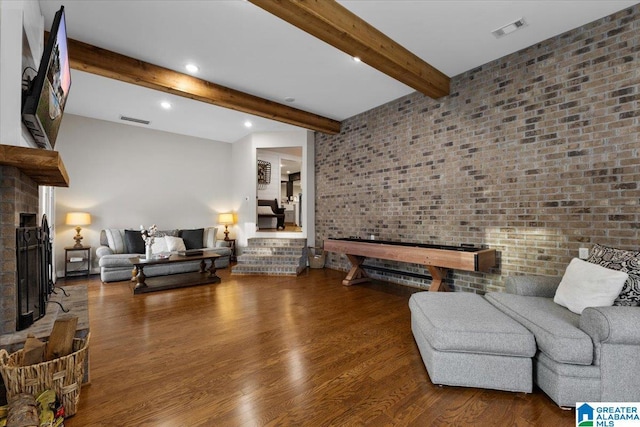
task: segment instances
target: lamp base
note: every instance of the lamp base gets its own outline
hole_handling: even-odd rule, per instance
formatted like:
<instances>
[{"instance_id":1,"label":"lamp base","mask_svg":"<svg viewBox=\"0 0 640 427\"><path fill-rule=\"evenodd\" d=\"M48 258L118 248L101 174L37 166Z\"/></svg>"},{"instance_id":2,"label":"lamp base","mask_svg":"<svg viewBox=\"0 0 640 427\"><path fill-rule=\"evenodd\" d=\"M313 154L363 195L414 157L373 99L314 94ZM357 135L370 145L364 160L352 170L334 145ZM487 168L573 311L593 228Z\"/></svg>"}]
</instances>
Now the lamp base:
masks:
<instances>
[{"instance_id":1,"label":"lamp base","mask_svg":"<svg viewBox=\"0 0 640 427\"><path fill-rule=\"evenodd\" d=\"M79 226L75 228L76 232L76 234L74 237L75 244L73 247L73 248L78 249L84 248L81 242L83 238L80 233L81 229Z\"/></svg>"},{"instance_id":2,"label":"lamp base","mask_svg":"<svg viewBox=\"0 0 640 427\"><path fill-rule=\"evenodd\" d=\"M229 236L228 238L229 233L228 229L228 225L225 225L225 229L224 234L225 235L224 239L225 241L229 241Z\"/></svg>"}]
</instances>

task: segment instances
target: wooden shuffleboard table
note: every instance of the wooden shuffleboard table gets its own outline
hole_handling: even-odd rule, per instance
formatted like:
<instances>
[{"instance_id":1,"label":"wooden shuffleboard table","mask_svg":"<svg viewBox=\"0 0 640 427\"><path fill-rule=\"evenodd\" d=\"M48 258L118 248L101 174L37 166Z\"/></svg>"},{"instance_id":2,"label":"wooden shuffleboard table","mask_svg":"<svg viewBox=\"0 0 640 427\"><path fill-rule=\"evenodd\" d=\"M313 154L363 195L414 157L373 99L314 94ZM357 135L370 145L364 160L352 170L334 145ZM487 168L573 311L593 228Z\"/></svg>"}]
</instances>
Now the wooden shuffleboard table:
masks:
<instances>
[{"instance_id":1,"label":"wooden shuffleboard table","mask_svg":"<svg viewBox=\"0 0 640 427\"><path fill-rule=\"evenodd\" d=\"M350 238L333 238L324 240L324 250L329 252L344 253L352 264L351 269L342 283L347 286L371 280L361 266L366 258L374 258L426 265L432 277L432 282L428 291L448 291L447 286L442 281L446 274L448 269L455 269L469 271L486 272L496 265L496 254L495 249L479 248L467 246L453 246L426 244L393 242L377 240L369 240Z\"/></svg>"}]
</instances>

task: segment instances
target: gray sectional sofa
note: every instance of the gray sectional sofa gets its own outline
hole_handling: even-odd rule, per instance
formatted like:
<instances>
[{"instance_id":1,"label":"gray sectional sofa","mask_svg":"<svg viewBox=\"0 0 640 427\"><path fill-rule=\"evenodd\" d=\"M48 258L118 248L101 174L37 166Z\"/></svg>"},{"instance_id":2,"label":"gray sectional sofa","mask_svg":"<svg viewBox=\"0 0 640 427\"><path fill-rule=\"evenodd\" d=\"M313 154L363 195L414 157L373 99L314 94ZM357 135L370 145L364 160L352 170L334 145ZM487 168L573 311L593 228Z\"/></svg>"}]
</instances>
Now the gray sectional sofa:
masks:
<instances>
[{"instance_id":1,"label":"gray sectional sofa","mask_svg":"<svg viewBox=\"0 0 640 427\"><path fill-rule=\"evenodd\" d=\"M538 350L533 360L534 382L560 406L574 407L577 401L593 402L606 401L640 401L640 307L627 306L589 307L578 315L555 303L553 299L562 277L530 276L510 276L506 281L507 293L488 293L485 297L490 303L527 328L535 337Z\"/></svg>"},{"instance_id":2,"label":"gray sectional sofa","mask_svg":"<svg viewBox=\"0 0 640 427\"><path fill-rule=\"evenodd\" d=\"M410 300L413 334L430 377L435 384L478 387L531 392L531 380L561 407L574 407L577 402L628 401L640 401L640 307L628 306L588 307L578 315L554 302L554 296L562 278L539 276L510 276L506 283L506 293L491 292L482 297L478 295L451 294L443 298L435 293L421 292L413 295ZM524 333L534 339L533 352Z\"/></svg>"},{"instance_id":3,"label":"gray sectional sofa","mask_svg":"<svg viewBox=\"0 0 640 427\"><path fill-rule=\"evenodd\" d=\"M101 246L97 248L96 253L100 269L101 281L106 282L131 280L133 266L129 259L144 253L144 246L140 248L137 241L140 232L136 230L113 229L101 230L100 239ZM158 232L156 240L168 236L178 237L183 236L187 249L206 249L222 256L216 259L216 268L223 268L228 267L231 253L228 243L223 240L217 239L217 227L208 227L200 229L183 230L177 229ZM144 273L148 277L199 271L200 261L191 262L151 265L145 268Z\"/></svg>"}]
</instances>

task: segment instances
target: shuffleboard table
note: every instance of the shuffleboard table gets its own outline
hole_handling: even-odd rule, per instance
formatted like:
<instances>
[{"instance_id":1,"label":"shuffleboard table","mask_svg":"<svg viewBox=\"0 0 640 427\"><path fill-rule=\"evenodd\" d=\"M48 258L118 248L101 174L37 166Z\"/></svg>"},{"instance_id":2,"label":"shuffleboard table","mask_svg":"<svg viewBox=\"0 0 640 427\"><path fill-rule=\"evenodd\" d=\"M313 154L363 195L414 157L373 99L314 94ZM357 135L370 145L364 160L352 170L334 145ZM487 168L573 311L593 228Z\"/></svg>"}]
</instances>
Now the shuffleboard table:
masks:
<instances>
[{"instance_id":1,"label":"shuffleboard table","mask_svg":"<svg viewBox=\"0 0 640 427\"><path fill-rule=\"evenodd\" d=\"M442 281L446 274L448 269L455 269L469 271L486 272L496 265L496 254L495 249L479 248L468 246L453 246L426 244L393 242L377 240L369 240L350 238L333 238L324 240L324 250L329 252L344 253L352 264L351 269L342 283L347 286L371 280L361 266L366 258L374 258L426 265L432 277L432 282L428 291L448 291L447 286Z\"/></svg>"}]
</instances>

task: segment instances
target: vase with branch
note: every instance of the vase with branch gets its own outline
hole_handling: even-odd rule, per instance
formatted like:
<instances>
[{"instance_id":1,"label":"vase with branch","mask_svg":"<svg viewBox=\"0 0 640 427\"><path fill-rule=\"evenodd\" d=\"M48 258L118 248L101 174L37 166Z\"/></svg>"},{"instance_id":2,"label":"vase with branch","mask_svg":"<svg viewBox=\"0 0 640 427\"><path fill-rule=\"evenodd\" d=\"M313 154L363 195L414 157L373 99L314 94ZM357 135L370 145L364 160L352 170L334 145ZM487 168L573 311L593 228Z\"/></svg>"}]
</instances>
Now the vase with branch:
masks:
<instances>
[{"instance_id":1,"label":"vase with branch","mask_svg":"<svg viewBox=\"0 0 640 427\"><path fill-rule=\"evenodd\" d=\"M157 227L154 223L149 229L145 229L143 225L140 226L141 234L143 239L145 243L145 256L148 260L152 258L152 246L154 242L157 231Z\"/></svg>"}]
</instances>

